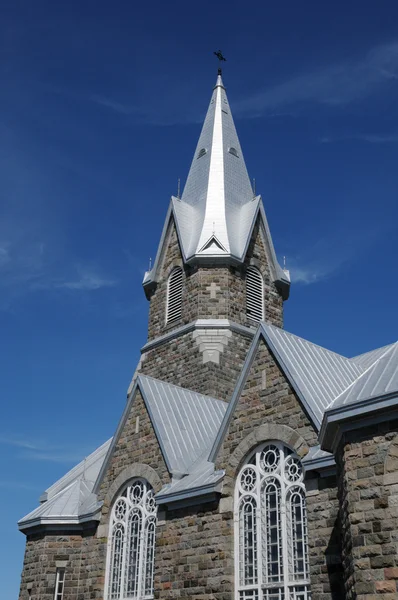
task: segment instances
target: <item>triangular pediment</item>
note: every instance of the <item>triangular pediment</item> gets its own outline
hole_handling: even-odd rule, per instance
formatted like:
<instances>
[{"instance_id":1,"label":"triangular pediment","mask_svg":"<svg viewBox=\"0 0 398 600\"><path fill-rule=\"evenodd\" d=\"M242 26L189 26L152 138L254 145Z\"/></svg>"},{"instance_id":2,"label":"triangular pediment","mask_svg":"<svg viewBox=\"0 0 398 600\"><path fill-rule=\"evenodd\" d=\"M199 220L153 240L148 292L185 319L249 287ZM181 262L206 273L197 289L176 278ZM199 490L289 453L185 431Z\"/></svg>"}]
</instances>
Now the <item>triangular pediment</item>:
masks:
<instances>
[{"instance_id":1,"label":"triangular pediment","mask_svg":"<svg viewBox=\"0 0 398 600\"><path fill-rule=\"evenodd\" d=\"M226 249L217 238L214 234L205 244L199 251L199 253L203 254L208 253L208 254L223 253L227 253Z\"/></svg>"}]
</instances>

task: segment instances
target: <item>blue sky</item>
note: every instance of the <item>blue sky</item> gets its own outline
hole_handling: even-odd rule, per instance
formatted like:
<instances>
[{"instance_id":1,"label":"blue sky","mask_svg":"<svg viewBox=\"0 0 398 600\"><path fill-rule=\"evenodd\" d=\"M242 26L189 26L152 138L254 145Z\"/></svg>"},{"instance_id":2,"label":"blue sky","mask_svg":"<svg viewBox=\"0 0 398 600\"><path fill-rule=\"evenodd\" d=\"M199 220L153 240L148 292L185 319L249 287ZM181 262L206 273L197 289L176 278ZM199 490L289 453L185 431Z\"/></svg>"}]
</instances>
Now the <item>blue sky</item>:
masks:
<instances>
[{"instance_id":1,"label":"blue sky","mask_svg":"<svg viewBox=\"0 0 398 600\"><path fill-rule=\"evenodd\" d=\"M220 47L226 56L224 79L249 172L263 198L278 256L285 256L293 278L291 297L285 306L285 328L349 357L396 340L398 179L398 5L394 0L334 2L179 2L66 2L2 0L0 11L0 302L2 417L0 424L0 507L3 518L1 554L3 598L17 597L25 537L17 531L16 520L34 508L41 492L73 465L112 435L125 403L126 391L146 337L148 305L140 285L150 257L154 257L170 196L176 192L178 176L185 180L216 77L217 62L212 52Z\"/></svg>"}]
</instances>

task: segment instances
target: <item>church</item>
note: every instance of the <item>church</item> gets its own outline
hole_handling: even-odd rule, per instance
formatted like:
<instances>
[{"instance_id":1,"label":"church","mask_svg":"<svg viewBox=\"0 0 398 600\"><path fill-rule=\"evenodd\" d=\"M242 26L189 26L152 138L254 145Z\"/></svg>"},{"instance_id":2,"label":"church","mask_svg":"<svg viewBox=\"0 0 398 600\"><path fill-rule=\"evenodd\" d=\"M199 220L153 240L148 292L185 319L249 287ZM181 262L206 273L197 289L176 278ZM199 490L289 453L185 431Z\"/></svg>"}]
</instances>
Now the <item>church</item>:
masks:
<instances>
[{"instance_id":1,"label":"church","mask_svg":"<svg viewBox=\"0 0 398 600\"><path fill-rule=\"evenodd\" d=\"M182 195L171 198L154 264L144 277L143 286L149 305L148 337L128 391L125 409L112 437L43 493L38 507L18 522L27 539L19 600L167 600L369 600L398 598L398 342L349 359L283 330L283 307L290 290L289 272L278 263L261 197L253 192L220 70Z\"/></svg>"}]
</instances>

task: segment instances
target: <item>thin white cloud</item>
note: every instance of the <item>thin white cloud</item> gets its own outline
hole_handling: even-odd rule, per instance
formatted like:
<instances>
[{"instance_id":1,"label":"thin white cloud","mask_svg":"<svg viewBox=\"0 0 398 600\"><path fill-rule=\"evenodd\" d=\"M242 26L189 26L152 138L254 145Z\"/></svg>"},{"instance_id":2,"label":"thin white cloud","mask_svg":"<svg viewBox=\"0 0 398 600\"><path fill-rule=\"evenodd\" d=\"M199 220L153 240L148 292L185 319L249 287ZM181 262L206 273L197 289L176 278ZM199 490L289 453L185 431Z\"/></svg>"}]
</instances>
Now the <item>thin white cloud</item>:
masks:
<instances>
[{"instance_id":1,"label":"thin white cloud","mask_svg":"<svg viewBox=\"0 0 398 600\"><path fill-rule=\"evenodd\" d=\"M65 288L70 290L79 291L91 291L98 290L102 288L111 287L117 285L117 281L115 280L103 278L96 274L91 272L81 273L80 277L74 280L66 281L58 284L54 287Z\"/></svg>"},{"instance_id":2,"label":"thin white cloud","mask_svg":"<svg viewBox=\"0 0 398 600\"><path fill-rule=\"evenodd\" d=\"M387 222L376 223L372 222L362 224L361 228L355 230L346 216L343 224L321 238L314 240L311 246L303 247L301 255L286 256L286 268L289 269L292 283L307 285L312 285L329 279L341 273L344 269L351 268L355 263L380 237L385 235L394 224Z\"/></svg>"},{"instance_id":3,"label":"thin white cloud","mask_svg":"<svg viewBox=\"0 0 398 600\"><path fill-rule=\"evenodd\" d=\"M342 136L332 137L334 136L326 136L321 138L321 143L331 143L343 141L348 140L355 140L362 141L374 144L383 144L398 143L398 133L391 133L389 134L349 134Z\"/></svg>"},{"instance_id":4,"label":"thin white cloud","mask_svg":"<svg viewBox=\"0 0 398 600\"><path fill-rule=\"evenodd\" d=\"M23 482L10 480L0 480L0 488L15 490L25 490L36 491L40 491L43 489L39 486L35 485L27 484Z\"/></svg>"},{"instance_id":5,"label":"thin white cloud","mask_svg":"<svg viewBox=\"0 0 398 600\"><path fill-rule=\"evenodd\" d=\"M39 452L35 451L21 453L19 457L25 460L40 461L44 462L67 463L79 463L84 457L84 453L79 453L66 449L65 450L57 452L53 450Z\"/></svg>"},{"instance_id":6,"label":"thin white cloud","mask_svg":"<svg viewBox=\"0 0 398 600\"><path fill-rule=\"evenodd\" d=\"M235 111L242 116L255 117L267 114L280 108L314 103L332 106L343 106L363 99L389 86L398 90L398 41L375 48L362 59L325 67L309 73L301 74L246 98L235 104Z\"/></svg>"},{"instance_id":7,"label":"thin white cloud","mask_svg":"<svg viewBox=\"0 0 398 600\"><path fill-rule=\"evenodd\" d=\"M34 450L36 450L40 447L37 443L25 438L18 436L12 436L0 434L0 444Z\"/></svg>"},{"instance_id":8,"label":"thin white cloud","mask_svg":"<svg viewBox=\"0 0 398 600\"><path fill-rule=\"evenodd\" d=\"M139 114L140 110L136 107L131 105L124 104L115 100L106 97L101 95L92 95L91 100L95 103L99 105L110 109L113 111L124 115Z\"/></svg>"},{"instance_id":9,"label":"thin white cloud","mask_svg":"<svg viewBox=\"0 0 398 600\"><path fill-rule=\"evenodd\" d=\"M15 434L0 434L0 444L18 449L20 451L16 454L16 458L26 460L50 462L63 463L78 463L93 450L87 451L82 448L76 450L76 444L71 446L54 444L50 442L42 440L35 440Z\"/></svg>"},{"instance_id":10,"label":"thin white cloud","mask_svg":"<svg viewBox=\"0 0 398 600\"><path fill-rule=\"evenodd\" d=\"M118 282L114 279L103 275L99 266L91 264L87 265L71 266L67 258L63 256L56 256L56 251L46 246L42 241L24 241L19 239L0 243L0 309L7 310L14 305L16 299L32 292L69 290L82 293L95 291L116 286Z\"/></svg>"}]
</instances>

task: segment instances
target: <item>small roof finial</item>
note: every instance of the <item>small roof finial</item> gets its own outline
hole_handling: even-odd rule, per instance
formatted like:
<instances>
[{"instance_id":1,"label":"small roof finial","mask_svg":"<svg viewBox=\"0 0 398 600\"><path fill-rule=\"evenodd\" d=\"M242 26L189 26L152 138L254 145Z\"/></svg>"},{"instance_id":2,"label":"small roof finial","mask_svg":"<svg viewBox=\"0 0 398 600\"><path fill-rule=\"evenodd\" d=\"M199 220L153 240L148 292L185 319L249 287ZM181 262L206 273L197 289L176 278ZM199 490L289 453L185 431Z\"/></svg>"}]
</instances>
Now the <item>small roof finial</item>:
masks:
<instances>
[{"instance_id":1,"label":"small roof finial","mask_svg":"<svg viewBox=\"0 0 398 600\"><path fill-rule=\"evenodd\" d=\"M222 74L221 63L226 61L226 59L223 55L220 49L219 51L214 51L214 55L216 55L219 61L218 74L220 77Z\"/></svg>"}]
</instances>

